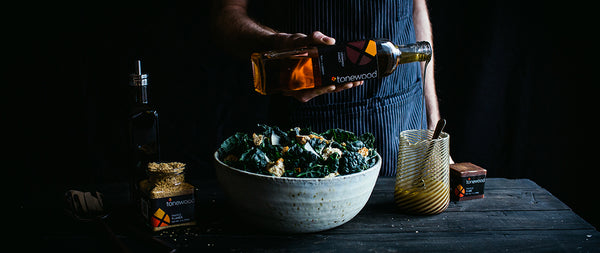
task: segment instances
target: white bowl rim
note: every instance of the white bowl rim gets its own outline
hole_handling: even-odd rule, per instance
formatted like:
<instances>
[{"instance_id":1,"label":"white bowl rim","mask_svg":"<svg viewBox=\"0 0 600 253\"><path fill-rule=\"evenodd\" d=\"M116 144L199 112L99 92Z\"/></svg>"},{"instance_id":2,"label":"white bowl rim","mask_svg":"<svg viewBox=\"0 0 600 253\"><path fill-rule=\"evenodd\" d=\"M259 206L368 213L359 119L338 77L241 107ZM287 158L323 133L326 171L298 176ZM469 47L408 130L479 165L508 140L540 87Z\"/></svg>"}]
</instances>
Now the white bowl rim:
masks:
<instances>
[{"instance_id":1,"label":"white bowl rim","mask_svg":"<svg viewBox=\"0 0 600 253\"><path fill-rule=\"evenodd\" d=\"M246 171L232 167L224 163L218 159L218 150L214 154L215 161L228 168L239 173L255 176L261 178L273 180L292 181L314 181L316 182L337 179L345 179L360 176L368 173L375 169L377 170L381 167L382 159L380 155L375 151L377 156L378 160L375 165L367 169L357 173L353 173L329 178L307 178L285 177L280 177L269 175L265 175Z\"/></svg>"}]
</instances>

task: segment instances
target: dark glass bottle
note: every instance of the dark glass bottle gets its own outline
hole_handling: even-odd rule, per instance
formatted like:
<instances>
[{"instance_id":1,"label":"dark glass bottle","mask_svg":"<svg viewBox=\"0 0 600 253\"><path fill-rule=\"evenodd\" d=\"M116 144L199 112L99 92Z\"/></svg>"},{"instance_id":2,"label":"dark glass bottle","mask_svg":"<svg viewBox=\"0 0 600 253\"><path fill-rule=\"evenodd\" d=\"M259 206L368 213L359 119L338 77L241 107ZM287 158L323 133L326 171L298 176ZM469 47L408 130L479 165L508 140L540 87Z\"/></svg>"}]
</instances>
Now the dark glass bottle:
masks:
<instances>
[{"instance_id":1,"label":"dark glass bottle","mask_svg":"<svg viewBox=\"0 0 600 253\"><path fill-rule=\"evenodd\" d=\"M384 77L389 75L395 71L398 65L418 61L429 61L432 56L432 49L429 42L424 41L403 45L396 45L384 39L340 43L330 46L315 46L296 49L277 50L251 54L255 91L265 95L289 91L308 89L333 84L341 84L349 82Z\"/></svg>"},{"instance_id":2,"label":"dark glass bottle","mask_svg":"<svg viewBox=\"0 0 600 253\"><path fill-rule=\"evenodd\" d=\"M148 91L148 74L142 74L141 67L141 61L138 60L136 66L136 72L130 75L130 83L129 85L131 110L129 116L130 154L130 189L132 201L139 204L139 182L145 178L147 167L149 162L156 162L160 161L159 128L158 113L149 102Z\"/></svg>"}]
</instances>

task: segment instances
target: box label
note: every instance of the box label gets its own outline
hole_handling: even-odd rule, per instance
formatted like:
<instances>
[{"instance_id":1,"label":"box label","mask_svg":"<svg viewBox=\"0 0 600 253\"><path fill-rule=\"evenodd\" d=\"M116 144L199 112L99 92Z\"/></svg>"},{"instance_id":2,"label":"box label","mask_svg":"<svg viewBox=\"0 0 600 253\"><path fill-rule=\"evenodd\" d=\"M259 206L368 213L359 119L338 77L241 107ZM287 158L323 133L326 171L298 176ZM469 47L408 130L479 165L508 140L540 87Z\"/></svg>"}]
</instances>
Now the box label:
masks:
<instances>
[{"instance_id":1,"label":"box label","mask_svg":"<svg viewBox=\"0 0 600 253\"><path fill-rule=\"evenodd\" d=\"M452 194L455 199L458 199L471 196L480 195L484 194L484 187L486 179L486 175L478 175L480 176L462 177L458 180L454 181L451 186L452 190Z\"/></svg>"}]
</instances>

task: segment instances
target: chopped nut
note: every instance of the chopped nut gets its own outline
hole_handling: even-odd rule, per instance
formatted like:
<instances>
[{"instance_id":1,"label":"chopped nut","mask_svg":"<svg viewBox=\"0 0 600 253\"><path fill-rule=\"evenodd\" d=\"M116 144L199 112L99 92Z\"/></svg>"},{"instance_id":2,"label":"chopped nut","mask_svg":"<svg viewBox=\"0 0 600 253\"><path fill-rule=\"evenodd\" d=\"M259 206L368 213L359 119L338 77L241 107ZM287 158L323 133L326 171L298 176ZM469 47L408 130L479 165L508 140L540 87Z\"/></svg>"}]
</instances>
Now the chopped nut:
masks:
<instances>
[{"instance_id":1,"label":"chopped nut","mask_svg":"<svg viewBox=\"0 0 600 253\"><path fill-rule=\"evenodd\" d=\"M330 178L335 177L339 175L340 174L336 171L335 173L331 173L324 177L325 178Z\"/></svg>"},{"instance_id":2,"label":"chopped nut","mask_svg":"<svg viewBox=\"0 0 600 253\"><path fill-rule=\"evenodd\" d=\"M253 141L255 146L259 146L263 143L264 139L264 136L262 135L258 135L255 133L253 133Z\"/></svg>"},{"instance_id":3,"label":"chopped nut","mask_svg":"<svg viewBox=\"0 0 600 253\"><path fill-rule=\"evenodd\" d=\"M318 135L312 134L308 134L310 135L297 135L296 138L297 142L301 144L302 145L306 144L310 139L318 139L322 141L328 141L323 137Z\"/></svg>"},{"instance_id":4,"label":"chopped nut","mask_svg":"<svg viewBox=\"0 0 600 253\"><path fill-rule=\"evenodd\" d=\"M357 151L360 154L364 157L367 157L369 154L369 149L365 147L362 147L361 149Z\"/></svg>"},{"instance_id":5,"label":"chopped nut","mask_svg":"<svg viewBox=\"0 0 600 253\"><path fill-rule=\"evenodd\" d=\"M326 139L324 137L313 134L311 134L308 136L312 139L317 138L315 139L324 140Z\"/></svg>"},{"instance_id":6,"label":"chopped nut","mask_svg":"<svg viewBox=\"0 0 600 253\"><path fill-rule=\"evenodd\" d=\"M283 176L283 175L285 171L284 163L284 159L283 158L279 158L276 162L272 162L267 165L267 169L269 172L275 176L279 177Z\"/></svg>"},{"instance_id":7,"label":"chopped nut","mask_svg":"<svg viewBox=\"0 0 600 253\"><path fill-rule=\"evenodd\" d=\"M337 148L325 147L322 152L322 156L324 160L327 160L331 155L336 154L339 156L337 157L341 157L342 153L343 152L339 149Z\"/></svg>"},{"instance_id":8,"label":"chopped nut","mask_svg":"<svg viewBox=\"0 0 600 253\"><path fill-rule=\"evenodd\" d=\"M297 142L301 144L302 145L306 144L310 139L310 136L306 135L297 135L296 138Z\"/></svg>"}]
</instances>

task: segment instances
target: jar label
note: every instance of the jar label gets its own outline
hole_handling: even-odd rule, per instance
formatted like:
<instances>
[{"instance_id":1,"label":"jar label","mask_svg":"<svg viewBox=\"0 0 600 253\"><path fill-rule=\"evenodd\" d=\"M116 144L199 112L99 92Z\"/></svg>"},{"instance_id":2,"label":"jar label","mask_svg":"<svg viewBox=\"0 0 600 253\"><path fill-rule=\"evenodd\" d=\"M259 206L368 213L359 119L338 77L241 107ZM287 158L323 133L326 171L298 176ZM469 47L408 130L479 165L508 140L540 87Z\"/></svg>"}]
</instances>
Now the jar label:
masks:
<instances>
[{"instance_id":1,"label":"jar label","mask_svg":"<svg viewBox=\"0 0 600 253\"><path fill-rule=\"evenodd\" d=\"M365 40L338 44L338 45L319 48L319 65L322 75L323 85L340 84L356 81L376 78L378 77L377 48L377 43L372 40Z\"/></svg>"},{"instance_id":2,"label":"jar label","mask_svg":"<svg viewBox=\"0 0 600 253\"><path fill-rule=\"evenodd\" d=\"M185 195L153 199L143 198L142 201L142 213L147 220L149 225L152 227L164 227L184 223L188 223L194 221L194 211L195 201L194 194L187 194Z\"/></svg>"}]
</instances>

